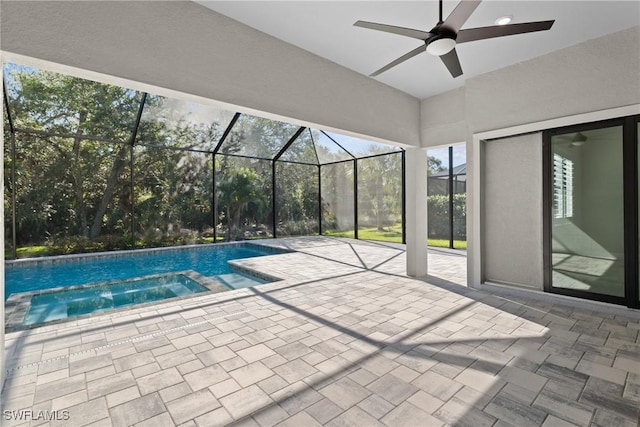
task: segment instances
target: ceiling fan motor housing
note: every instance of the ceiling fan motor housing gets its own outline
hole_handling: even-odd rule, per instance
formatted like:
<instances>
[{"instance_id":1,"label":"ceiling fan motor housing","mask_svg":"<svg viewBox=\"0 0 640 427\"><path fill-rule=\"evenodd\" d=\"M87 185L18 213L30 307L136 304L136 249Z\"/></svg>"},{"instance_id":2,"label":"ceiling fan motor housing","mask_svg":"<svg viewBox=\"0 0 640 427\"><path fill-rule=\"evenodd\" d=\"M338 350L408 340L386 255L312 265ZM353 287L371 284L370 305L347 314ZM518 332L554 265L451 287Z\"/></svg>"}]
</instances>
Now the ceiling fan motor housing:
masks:
<instances>
[{"instance_id":1,"label":"ceiling fan motor housing","mask_svg":"<svg viewBox=\"0 0 640 427\"><path fill-rule=\"evenodd\" d=\"M448 53L455 48L456 44L456 32L443 31L439 27L436 31L432 30L436 35L426 40L425 42L427 46L426 50L430 54L436 56L440 56L444 55Z\"/></svg>"}]
</instances>

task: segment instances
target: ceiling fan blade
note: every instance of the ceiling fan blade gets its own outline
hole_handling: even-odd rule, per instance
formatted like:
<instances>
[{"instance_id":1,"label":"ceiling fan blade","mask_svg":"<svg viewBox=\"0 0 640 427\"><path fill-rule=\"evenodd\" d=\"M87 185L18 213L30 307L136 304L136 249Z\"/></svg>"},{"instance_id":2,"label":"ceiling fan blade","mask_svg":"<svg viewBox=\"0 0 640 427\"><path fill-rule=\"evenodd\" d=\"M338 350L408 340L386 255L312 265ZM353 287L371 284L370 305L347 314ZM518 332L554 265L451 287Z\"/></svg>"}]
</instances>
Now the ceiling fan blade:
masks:
<instances>
[{"instance_id":1,"label":"ceiling fan blade","mask_svg":"<svg viewBox=\"0 0 640 427\"><path fill-rule=\"evenodd\" d=\"M423 31L407 28L363 21L359 21L355 22L354 26L386 32L413 38L418 39L424 41L434 35L430 33Z\"/></svg>"},{"instance_id":2,"label":"ceiling fan blade","mask_svg":"<svg viewBox=\"0 0 640 427\"><path fill-rule=\"evenodd\" d=\"M440 58L449 71L451 75L455 78L463 74L460 62L455 48L448 53L444 55L440 56Z\"/></svg>"},{"instance_id":3,"label":"ceiling fan blade","mask_svg":"<svg viewBox=\"0 0 640 427\"><path fill-rule=\"evenodd\" d=\"M545 21L513 24L509 25L502 25L464 29L459 31L456 40L457 44L473 41L512 35L549 30L555 21L551 20L549 21Z\"/></svg>"},{"instance_id":4,"label":"ceiling fan blade","mask_svg":"<svg viewBox=\"0 0 640 427\"><path fill-rule=\"evenodd\" d=\"M475 10L481 2L481 0L462 0L451 13L444 22L442 26L452 31L457 33L464 24Z\"/></svg>"},{"instance_id":5,"label":"ceiling fan blade","mask_svg":"<svg viewBox=\"0 0 640 427\"><path fill-rule=\"evenodd\" d=\"M369 76L374 77L384 72L417 55L425 51L426 51L426 44L420 46L395 60L378 70Z\"/></svg>"}]
</instances>

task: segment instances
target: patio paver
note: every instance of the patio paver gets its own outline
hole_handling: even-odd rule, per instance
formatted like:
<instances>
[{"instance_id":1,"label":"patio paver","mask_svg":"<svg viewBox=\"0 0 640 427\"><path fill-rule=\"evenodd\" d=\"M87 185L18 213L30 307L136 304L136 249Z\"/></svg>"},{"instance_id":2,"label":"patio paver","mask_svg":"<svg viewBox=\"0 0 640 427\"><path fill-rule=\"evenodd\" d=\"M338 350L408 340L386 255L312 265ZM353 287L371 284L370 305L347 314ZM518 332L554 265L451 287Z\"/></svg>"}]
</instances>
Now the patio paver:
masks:
<instances>
[{"instance_id":1,"label":"patio paver","mask_svg":"<svg viewBox=\"0 0 640 427\"><path fill-rule=\"evenodd\" d=\"M241 265L285 280L253 288L200 296L30 330L6 334L8 371L2 395L3 410L69 410L69 425L198 425L306 425L427 426L453 425L484 426L621 425L638 426L640 411L640 312L609 312L532 298L497 296L465 287L466 258L462 252L442 250L429 251L430 276L419 280L405 276L403 245L320 237L274 239L259 243L290 248L297 252L242 260ZM47 424L42 420L2 420L8 426Z\"/></svg>"}]
</instances>

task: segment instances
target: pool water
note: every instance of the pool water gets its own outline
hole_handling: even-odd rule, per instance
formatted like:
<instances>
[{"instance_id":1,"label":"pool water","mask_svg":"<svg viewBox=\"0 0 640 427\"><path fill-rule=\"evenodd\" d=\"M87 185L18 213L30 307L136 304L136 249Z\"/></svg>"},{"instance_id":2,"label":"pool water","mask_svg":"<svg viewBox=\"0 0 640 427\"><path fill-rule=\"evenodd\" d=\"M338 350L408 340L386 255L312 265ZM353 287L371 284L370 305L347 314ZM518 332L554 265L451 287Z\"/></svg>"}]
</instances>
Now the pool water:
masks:
<instances>
[{"instance_id":1,"label":"pool water","mask_svg":"<svg viewBox=\"0 0 640 427\"><path fill-rule=\"evenodd\" d=\"M117 280L123 280L152 275L192 270L208 277L233 273L227 261L231 260L275 254L273 250L250 244L231 244L163 250L140 250L116 256L86 257L74 257L60 262L8 263L5 272L5 302L12 293L25 292Z\"/></svg>"},{"instance_id":2,"label":"pool water","mask_svg":"<svg viewBox=\"0 0 640 427\"><path fill-rule=\"evenodd\" d=\"M36 295L31 298L30 308L23 322L24 326L68 318L90 313L183 296L206 291L209 289L182 274L173 274L153 278L129 280L114 284L86 287L75 289L55 291Z\"/></svg>"}]
</instances>

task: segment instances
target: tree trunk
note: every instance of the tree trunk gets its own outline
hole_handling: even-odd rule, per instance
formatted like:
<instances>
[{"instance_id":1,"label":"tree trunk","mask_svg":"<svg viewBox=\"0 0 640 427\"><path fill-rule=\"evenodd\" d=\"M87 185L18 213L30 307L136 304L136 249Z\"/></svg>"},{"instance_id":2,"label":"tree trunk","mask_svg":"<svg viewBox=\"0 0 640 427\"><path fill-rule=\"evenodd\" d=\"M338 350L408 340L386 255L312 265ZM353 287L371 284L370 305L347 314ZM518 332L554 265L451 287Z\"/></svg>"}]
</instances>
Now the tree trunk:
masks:
<instances>
[{"instance_id":1,"label":"tree trunk","mask_svg":"<svg viewBox=\"0 0 640 427\"><path fill-rule=\"evenodd\" d=\"M230 209L227 205L226 209L226 213L227 227L225 239L227 242L231 241L231 231L232 225L231 220Z\"/></svg>"},{"instance_id":2,"label":"tree trunk","mask_svg":"<svg viewBox=\"0 0 640 427\"><path fill-rule=\"evenodd\" d=\"M86 118L86 112L80 112L79 123L74 139L73 148L74 164L72 170L72 174L76 198L76 215L78 216L79 226L79 232L83 237L88 237L88 228L86 212L86 207L84 201L84 193L82 172L81 172L79 163L80 159L80 148L82 137L82 125Z\"/></svg>"},{"instance_id":3,"label":"tree trunk","mask_svg":"<svg viewBox=\"0 0 640 427\"><path fill-rule=\"evenodd\" d=\"M90 237L95 238L100 234L102 226L102 221L107 209L113 198L118 180L126 164L125 156L129 150L129 146L123 144L116 155L110 174L108 178L106 187L97 209L93 223L90 232Z\"/></svg>"},{"instance_id":4,"label":"tree trunk","mask_svg":"<svg viewBox=\"0 0 640 427\"><path fill-rule=\"evenodd\" d=\"M79 234L85 237L88 237L87 232L87 221L86 212L83 195L83 187L82 178L78 176L77 172L73 172L73 178L75 193L75 208L77 217L78 225L78 229Z\"/></svg>"},{"instance_id":5,"label":"tree trunk","mask_svg":"<svg viewBox=\"0 0 640 427\"><path fill-rule=\"evenodd\" d=\"M234 213L233 224L234 232L233 236L234 240L238 240L238 238L240 227L240 220L242 209L241 205L235 209Z\"/></svg>"},{"instance_id":6,"label":"tree trunk","mask_svg":"<svg viewBox=\"0 0 640 427\"><path fill-rule=\"evenodd\" d=\"M377 206L376 213L377 231L384 231L383 225L384 197L383 180L381 176L378 176L376 180L376 204Z\"/></svg>"}]
</instances>

